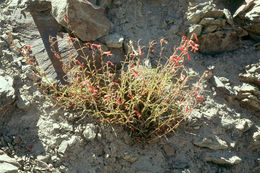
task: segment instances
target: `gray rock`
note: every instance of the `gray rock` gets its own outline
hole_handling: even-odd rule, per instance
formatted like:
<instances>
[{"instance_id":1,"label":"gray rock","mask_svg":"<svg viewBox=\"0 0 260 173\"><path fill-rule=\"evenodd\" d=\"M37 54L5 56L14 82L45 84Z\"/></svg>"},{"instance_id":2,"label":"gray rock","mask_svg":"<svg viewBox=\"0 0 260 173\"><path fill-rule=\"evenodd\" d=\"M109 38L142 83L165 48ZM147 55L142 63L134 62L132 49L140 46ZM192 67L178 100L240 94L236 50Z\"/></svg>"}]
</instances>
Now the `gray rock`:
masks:
<instances>
[{"instance_id":1,"label":"gray rock","mask_svg":"<svg viewBox=\"0 0 260 173\"><path fill-rule=\"evenodd\" d=\"M113 33L115 34L111 34L104 37L105 42L107 46L107 47L114 48L122 48L123 44L124 38L123 36L117 33Z\"/></svg>"},{"instance_id":2,"label":"gray rock","mask_svg":"<svg viewBox=\"0 0 260 173\"><path fill-rule=\"evenodd\" d=\"M222 165L235 165L241 163L242 160L238 156L230 154L215 154L209 153L211 154L206 154L205 158L204 156L204 161L211 162Z\"/></svg>"},{"instance_id":3,"label":"gray rock","mask_svg":"<svg viewBox=\"0 0 260 173\"><path fill-rule=\"evenodd\" d=\"M260 111L260 90L258 89L260 85L260 62L256 64L254 64L252 65L247 67L246 72L245 74L240 74L239 76L244 82L248 82L246 83L242 83L244 84L240 87L236 87L237 93L237 97L239 101L240 99L241 106L247 107L254 110L259 111Z\"/></svg>"},{"instance_id":4,"label":"gray rock","mask_svg":"<svg viewBox=\"0 0 260 173\"><path fill-rule=\"evenodd\" d=\"M66 141L61 141L63 142L59 145L58 152L59 153L64 154L66 151L69 145L69 142L65 140Z\"/></svg>"},{"instance_id":5,"label":"gray rock","mask_svg":"<svg viewBox=\"0 0 260 173\"><path fill-rule=\"evenodd\" d=\"M15 167L19 167L20 166L19 163L17 163L16 159L12 158L5 154L1 154L3 155L0 155L0 163L4 163L3 162L14 165ZM1 165L0 167L1 169Z\"/></svg>"},{"instance_id":6,"label":"gray rock","mask_svg":"<svg viewBox=\"0 0 260 173\"><path fill-rule=\"evenodd\" d=\"M14 102L15 98L15 91L13 87L13 78L9 76L0 76L0 84L1 82L0 89L0 111L2 107L10 104Z\"/></svg>"},{"instance_id":7,"label":"gray rock","mask_svg":"<svg viewBox=\"0 0 260 173\"><path fill-rule=\"evenodd\" d=\"M171 146L167 144L164 144L163 147L163 149L166 155L169 156L169 157L174 155L175 153L175 149Z\"/></svg>"},{"instance_id":8,"label":"gray rock","mask_svg":"<svg viewBox=\"0 0 260 173\"><path fill-rule=\"evenodd\" d=\"M253 138L252 147L260 148L260 129L257 130L259 131L254 132L252 138Z\"/></svg>"},{"instance_id":9,"label":"gray rock","mask_svg":"<svg viewBox=\"0 0 260 173\"><path fill-rule=\"evenodd\" d=\"M124 153L123 159L127 161L128 162L133 163L139 158L132 156L134 155L132 155L128 153Z\"/></svg>"},{"instance_id":10,"label":"gray rock","mask_svg":"<svg viewBox=\"0 0 260 173\"><path fill-rule=\"evenodd\" d=\"M20 95L18 96L17 107L20 109L25 110L29 108L31 104L31 102L27 99L25 95Z\"/></svg>"},{"instance_id":11,"label":"gray rock","mask_svg":"<svg viewBox=\"0 0 260 173\"><path fill-rule=\"evenodd\" d=\"M213 150L227 149L228 147L227 143L219 137L215 135L211 136L202 138L198 138L193 141L194 145L201 147L204 147L209 148Z\"/></svg>"},{"instance_id":12,"label":"gray rock","mask_svg":"<svg viewBox=\"0 0 260 173\"><path fill-rule=\"evenodd\" d=\"M248 130L253 126L253 122L251 120L247 119L243 118L245 119L239 119L235 121L235 128L243 132L247 131Z\"/></svg>"},{"instance_id":13,"label":"gray rock","mask_svg":"<svg viewBox=\"0 0 260 173\"><path fill-rule=\"evenodd\" d=\"M4 163L0 163L0 169L1 167L0 172L1 173L18 173L18 167L15 166L11 164L3 162Z\"/></svg>"},{"instance_id":14,"label":"gray rock","mask_svg":"<svg viewBox=\"0 0 260 173\"><path fill-rule=\"evenodd\" d=\"M218 19L210 18L204 18L200 21L200 25L206 26L211 25L213 25L224 26L226 22L226 20L222 18Z\"/></svg>"},{"instance_id":15,"label":"gray rock","mask_svg":"<svg viewBox=\"0 0 260 173\"><path fill-rule=\"evenodd\" d=\"M247 1L241 6L240 6L234 14L233 17L236 23L237 23L247 31L252 38L256 40L260 40L260 0L249 0L251 1Z\"/></svg>"},{"instance_id":16,"label":"gray rock","mask_svg":"<svg viewBox=\"0 0 260 173\"><path fill-rule=\"evenodd\" d=\"M83 134L84 138L88 141L93 141L95 138L97 133L96 130L97 132L97 127L93 124L87 124L85 129L82 134Z\"/></svg>"},{"instance_id":17,"label":"gray rock","mask_svg":"<svg viewBox=\"0 0 260 173\"><path fill-rule=\"evenodd\" d=\"M246 73L240 74L239 77L245 82L249 83L253 83L259 86L260 86L260 60L258 63L250 65L251 66L246 67Z\"/></svg>"},{"instance_id":18,"label":"gray rock","mask_svg":"<svg viewBox=\"0 0 260 173\"><path fill-rule=\"evenodd\" d=\"M233 94L231 90L229 90L217 76L213 76L210 81L211 81L214 86L215 86L217 91L223 94L225 94L229 96Z\"/></svg>"},{"instance_id":19,"label":"gray rock","mask_svg":"<svg viewBox=\"0 0 260 173\"><path fill-rule=\"evenodd\" d=\"M175 24L171 26L169 30L170 33L173 34L177 34L179 30L179 25L177 24Z\"/></svg>"},{"instance_id":20,"label":"gray rock","mask_svg":"<svg viewBox=\"0 0 260 173\"><path fill-rule=\"evenodd\" d=\"M206 26L203 30L203 33L211 33L217 30L218 26L219 25L210 25Z\"/></svg>"},{"instance_id":21,"label":"gray rock","mask_svg":"<svg viewBox=\"0 0 260 173\"><path fill-rule=\"evenodd\" d=\"M196 24L189 27L189 34L195 33L197 36L200 36L202 31L202 25Z\"/></svg>"},{"instance_id":22,"label":"gray rock","mask_svg":"<svg viewBox=\"0 0 260 173\"><path fill-rule=\"evenodd\" d=\"M74 32L74 34L78 36L81 40L86 41L95 40L109 33L111 23L110 22L104 15L104 9L97 7L93 4L88 1L68 0L61 1L59 0L53 0L52 3L52 9L51 13L58 23L65 27Z\"/></svg>"},{"instance_id":23,"label":"gray rock","mask_svg":"<svg viewBox=\"0 0 260 173\"><path fill-rule=\"evenodd\" d=\"M73 136L68 140L66 140L62 141L58 149L58 153L63 154L66 152L69 147L72 147L78 145L81 141L79 136Z\"/></svg>"},{"instance_id":24,"label":"gray rock","mask_svg":"<svg viewBox=\"0 0 260 173\"><path fill-rule=\"evenodd\" d=\"M217 32L205 34L201 35L200 39L199 40L200 49L199 50L200 52L209 54L218 53L226 51L229 51L237 49L240 45L240 40L236 32L234 31L217 31Z\"/></svg>"}]
</instances>

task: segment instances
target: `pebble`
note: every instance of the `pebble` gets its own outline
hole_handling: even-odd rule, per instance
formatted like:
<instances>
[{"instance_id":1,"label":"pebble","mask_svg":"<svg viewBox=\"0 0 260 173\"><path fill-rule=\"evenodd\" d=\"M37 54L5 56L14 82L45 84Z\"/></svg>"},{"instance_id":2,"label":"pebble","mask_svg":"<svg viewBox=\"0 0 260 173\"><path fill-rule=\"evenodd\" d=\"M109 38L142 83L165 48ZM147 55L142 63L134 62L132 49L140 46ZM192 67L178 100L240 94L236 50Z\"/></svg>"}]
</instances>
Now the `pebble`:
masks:
<instances>
[{"instance_id":1,"label":"pebble","mask_svg":"<svg viewBox=\"0 0 260 173\"><path fill-rule=\"evenodd\" d=\"M227 142L223 140L219 137L215 135L211 135L213 136L198 138L193 141L194 146L195 145L201 147L209 148L213 150L227 149L228 147Z\"/></svg>"},{"instance_id":2,"label":"pebble","mask_svg":"<svg viewBox=\"0 0 260 173\"><path fill-rule=\"evenodd\" d=\"M169 157L174 155L175 153L175 149L174 151L173 147L169 146L171 145L165 144L163 145L163 149L166 155L169 156Z\"/></svg>"},{"instance_id":3,"label":"pebble","mask_svg":"<svg viewBox=\"0 0 260 173\"><path fill-rule=\"evenodd\" d=\"M208 156L204 157L204 161L211 162L222 165L235 165L241 163L242 159L235 155L233 155L229 156L229 154L225 155L212 154L208 154L206 155Z\"/></svg>"},{"instance_id":4,"label":"pebble","mask_svg":"<svg viewBox=\"0 0 260 173\"><path fill-rule=\"evenodd\" d=\"M115 34L111 34L104 37L105 42L107 46L107 47L114 48L121 48L123 47L124 37L121 35L117 33L113 33Z\"/></svg>"},{"instance_id":5,"label":"pebble","mask_svg":"<svg viewBox=\"0 0 260 173\"><path fill-rule=\"evenodd\" d=\"M83 130L83 135L86 140L89 141L93 141L96 137L96 133L97 129L95 125L93 124L87 124L84 131Z\"/></svg>"}]
</instances>

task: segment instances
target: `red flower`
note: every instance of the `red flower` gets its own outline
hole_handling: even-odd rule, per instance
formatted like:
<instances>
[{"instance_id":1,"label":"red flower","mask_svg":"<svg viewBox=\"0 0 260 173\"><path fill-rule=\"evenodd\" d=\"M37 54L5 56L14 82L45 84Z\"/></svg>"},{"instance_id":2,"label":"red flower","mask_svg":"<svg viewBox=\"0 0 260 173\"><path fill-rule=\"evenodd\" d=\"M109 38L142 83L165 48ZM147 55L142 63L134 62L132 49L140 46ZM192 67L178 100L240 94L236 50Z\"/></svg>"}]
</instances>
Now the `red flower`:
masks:
<instances>
[{"instance_id":1,"label":"red flower","mask_svg":"<svg viewBox=\"0 0 260 173\"><path fill-rule=\"evenodd\" d=\"M180 80L181 82L185 80L185 75L183 75L182 71L180 75Z\"/></svg>"},{"instance_id":2,"label":"red flower","mask_svg":"<svg viewBox=\"0 0 260 173\"><path fill-rule=\"evenodd\" d=\"M98 91L87 81L85 81L89 86L91 89L91 93L96 94Z\"/></svg>"},{"instance_id":3,"label":"red flower","mask_svg":"<svg viewBox=\"0 0 260 173\"><path fill-rule=\"evenodd\" d=\"M89 46L87 45L91 45L91 43L89 42L88 42L83 45Z\"/></svg>"},{"instance_id":4,"label":"red flower","mask_svg":"<svg viewBox=\"0 0 260 173\"><path fill-rule=\"evenodd\" d=\"M197 35L195 33L193 34L196 40L198 40Z\"/></svg>"},{"instance_id":5,"label":"red flower","mask_svg":"<svg viewBox=\"0 0 260 173\"><path fill-rule=\"evenodd\" d=\"M140 75L136 70L132 69L136 76L140 76Z\"/></svg>"},{"instance_id":6,"label":"red flower","mask_svg":"<svg viewBox=\"0 0 260 173\"><path fill-rule=\"evenodd\" d=\"M111 51L106 51L108 52L103 52L103 54L109 56L109 58L112 54Z\"/></svg>"},{"instance_id":7,"label":"red flower","mask_svg":"<svg viewBox=\"0 0 260 173\"><path fill-rule=\"evenodd\" d=\"M77 80L79 83L79 75L77 73Z\"/></svg>"},{"instance_id":8,"label":"red flower","mask_svg":"<svg viewBox=\"0 0 260 173\"><path fill-rule=\"evenodd\" d=\"M187 113L189 109L188 103L186 106L185 113Z\"/></svg>"},{"instance_id":9,"label":"red flower","mask_svg":"<svg viewBox=\"0 0 260 173\"><path fill-rule=\"evenodd\" d=\"M189 53L187 53L187 57L190 62L191 59L189 55Z\"/></svg>"},{"instance_id":10,"label":"red flower","mask_svg":"<svg viewBox=\"0 0 260 173\"><path fill-rule=\"evenodd\" d=\"M129 55L133 57L138 56L136 54L132 53Z\"/></svg>"},{"instance_id":11,"label":"red flower","mask_svg":"<svg viewBox=\"0 0 260 173\"><path fill-rule=\"evenodd\" d=\"M170 61L174 61L174 60L178 61L182 60L182 59L176 56L172 55L170 58Z\"/></svg>"},{"instance_id":12,"label":"red flower","mask_svg":"<svg viewBox=\"0 0 260 173\"><path fill-rule=\"evenodd\" d=\"M29 48L29 51L32 51L33 46L29 45L26 45L27 48Z\"/></svg>"},{"instance_id":13,"label":"red flower","mask_svg":"<svg viewBox=\"0 0 260 173\"><path fill-rule=\"evenodd\" d=\"M136 110L135 111L135 112L140 118L141 114Z\"/></svg>"},{"instance_id":14,"label":"red flower","mask_svg":"<svg viewBox=\"0 0 260 173\"><path fill-rule=\"evenodd\" d=\"M120 85L116 82L112 82L114 86L115 85Z\"/></svg>"},{"instance_id":15,"label":"red flower","mask_svg":"<svg viewBox=\"0 0 260 173\"><path fill-rule=\"evenodd\" d=\"M190 45L192 52L193 50L195 54L196 50L197 52L198 50L199 45L192 41L190 41Z\"/></svg>"},{"instance_id":16,"label":"red flower","mask_svg":"<svg viewBox=\"0 0 260 173\"><path fill-rule=\"evenodd\" d=\"M168 44L168 41L164 39L161 39L160 42L161 46L163 43Z\"/></svg>"},{"instance_id":17,"label":"red flower","mask_svg":"<svg viewBox=\"0 0 260 173\"><path fill-rule=\"evenodd\" d=\"M121 98L117 99L117 101L121 106L122 103L120 99Z\"/></svg>"},{"instance_id":18,"label":"red flower","mask_svg":"<svg viewBox=\"0 0 260 173\"><path fill-rule=\"evenodd\" d=\"M80 61L78 59L77 63L83 68L84 67Z\"/></svg>"},{"instance_id":19,"label":"red flower","mask_svg":"<svg viewBox=\"0 0 260 173\"><path fill-rule=\"evenodd\" d=\"M93 44L91 45L95 47L99 50L101 50L101 45L96 44Z\"/></svg>"},{"instance_id":20,"label":"red flower","mask_svg":"<svg viewBox=\"0 0 260 173\"><path fill-rule=\"evenodd\" d=\"M112 66L114 66L114 64L110 61L106 62Z\"/></svg>"},{"instance_id":21,"label":"red flower","mask_svg":"<svg viewBox=\"0 0 260 173\"><path fill-rule=\"evenodd\" d=\"M130 94L128 94L128 97L131 99L134 97Z\"/></svg>"},{"instance_id":22,"label":"red flower","mask_svg":"<svg viewBox=\"0 0 260 173\"><path fill-rule=\"evenodd\" d=\"M142 49L140 45L138 45L138 53L139 55L143 55L144 53L143 54Z\"/></svg>"},{"instance_id":23,"label":"red flower","mask_svg":"<svg viewBox=\"0 0 260 173\"><path fill-rule=\"evenodd\" d=\"M54 52L54 56L59 59L60 57L60 55L56 52Z\"/></svg>"},{"instance_id":24,"label":"red flower","mask_svg":"<svg viewBox=\"0 0 260 173\"><path fill-rule=\"evenodd\" d=\"M106 100L109 100L111 97L111 95L106 95L104 96Z\"/></svg>"}]
</instances>

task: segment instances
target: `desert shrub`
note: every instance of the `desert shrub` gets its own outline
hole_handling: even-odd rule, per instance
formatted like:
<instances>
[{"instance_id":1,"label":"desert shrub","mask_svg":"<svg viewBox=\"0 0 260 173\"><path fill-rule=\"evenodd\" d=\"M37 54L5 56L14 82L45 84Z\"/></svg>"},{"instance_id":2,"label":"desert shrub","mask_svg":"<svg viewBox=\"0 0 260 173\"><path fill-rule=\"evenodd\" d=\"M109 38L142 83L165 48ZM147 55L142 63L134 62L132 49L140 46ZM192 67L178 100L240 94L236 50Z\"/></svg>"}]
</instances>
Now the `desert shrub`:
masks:
<instances>
[{"instance_id":1,"label":"desert shrub","mask_svg":"<svg viewBox=\"0 0 260 173\"><path fill-rule=\"evenodd\" d=\"M191 50L195 52L198 50L198 45L192 40L197 37L194 34L191 39L183 37L180 45L174 49L172 55L163 62L164 58L162 53L167 42L165 39L160 40L160 54L157 67L153 68L149 68L142 64L139 57L144 54L140 45L137 45L137 50L132 49L132 51L121 64L122 68L117 71L115 65L110 61L104 61L104 58L108 59L111 55L111 51L103 51L101 45L90 43L86 43L80 47L79 51L85 51L89 52L88 56L83 56L84 62L77 60L73 55L67 58L64 64L64 71L66 74L67 85L59 85L49 82L41 82L40 86L46 94L54 101L55 105L60 105L71 110L82 111L82 116L94 116L101 122L121 125L130 131L132 136L135 140L149 142L166 135L168 133L175 130L183 120L185 120L192 110L199 102L203 101L203 96L200 95L201 89L200 84L203 77L194 86L187 86L190 77L183 63L190 59L188 51ZM151 42L148 47L148 54L155 52L155 42ZM99 67L92 62L98 59L100 63ZM73 42L79 42L75 37L68 39Z\"/></svg>"}]
</instances>

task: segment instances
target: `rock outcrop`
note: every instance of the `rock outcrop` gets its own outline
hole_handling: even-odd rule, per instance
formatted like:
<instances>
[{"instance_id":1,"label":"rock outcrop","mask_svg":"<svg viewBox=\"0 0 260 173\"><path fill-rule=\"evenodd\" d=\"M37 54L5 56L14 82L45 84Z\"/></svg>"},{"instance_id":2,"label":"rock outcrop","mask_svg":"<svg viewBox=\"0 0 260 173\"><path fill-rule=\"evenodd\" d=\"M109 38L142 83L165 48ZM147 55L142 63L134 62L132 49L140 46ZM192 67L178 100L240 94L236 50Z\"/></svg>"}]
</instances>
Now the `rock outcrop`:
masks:
<instances>
[{"instance_id":1,"label":"rock outcrop","mask_svg":"<svg viewBox=\"0 0 260 173\"><path fill-rule=\"evenodd\" d=\"M233 16L235 22L239 24L242 27L249 33L249 36L256 40L260 41L260 0L246 0L244 5L240 6L237 10Z\"/></svg>"},{"instance_id":2,"label":"rock outcrop","mask_svg":"<svg viewBox=\"0 0 260 173\"><path fill-rule=\"evenodd\" d=\"M187 14L187 19L191 24L189 30L189 34L194 33L201 38L199 38L199 51L203 53L218 53L226 51L234 50L238 48L240 44L239 33L234 29L234 25L231 13L226 9L221 10L215 7L217 6L210 1L209 2L201 3L194 5L189 6Z\"/></svg>"},{"instance_id":3,"label":"rock outcrop","mask_svg":"<svg viewBox=\"0 0 260 173\"><path fill-rule=\"evenodd\" d=\"M260 61L259 63L247 66L246 69L246 73L240 74L239 76L243 82L247 82L243 84L242 87L237 87L236 89L238 92L237 97L239 100L242 106L248 107L254 110L259 111L260 111L260 89L259 91L260 83Z\"/></svg>"}]
</instances>

